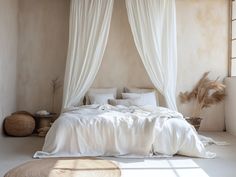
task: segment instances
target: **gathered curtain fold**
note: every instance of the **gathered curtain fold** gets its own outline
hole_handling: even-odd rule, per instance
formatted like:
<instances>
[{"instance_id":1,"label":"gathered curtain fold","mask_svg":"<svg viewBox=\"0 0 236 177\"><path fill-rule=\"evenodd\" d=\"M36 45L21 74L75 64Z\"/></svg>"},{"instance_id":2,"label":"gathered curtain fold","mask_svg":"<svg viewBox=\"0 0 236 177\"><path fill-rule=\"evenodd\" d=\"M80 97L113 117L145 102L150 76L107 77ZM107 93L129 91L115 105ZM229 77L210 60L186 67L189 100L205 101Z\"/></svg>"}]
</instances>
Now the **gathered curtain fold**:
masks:
<instances>
[{"instance_id":1,"label":"gathered curtain fold","mask_svg":"<svg viewBox=\"0 0 236 177\"><path fill-rule=\"evenodd\" d=\"M71 0L70 19L69 42L64 83L63 103L62 108L65 109L70 107L77 106L81 105L84 96L87 91L91 86L99 69L104 53L107 43L114 1L115 0Z\"/></svg>"},{"instance_id":2,"label":"gathered curtain fold","mask_svg":"<svg viewBox=\"0 0 236 177\"><path fill-rule=\"evenodd\" d=\"M143 63L148 74L151 80L154 85L164 96L166 101L167 107L173 110L177 110L176 101L176 91L177 69L177 54L176 19L175 0L126 0L126 5L128 16L129 21L135 44Z\"/></svg>"}]
</instances>

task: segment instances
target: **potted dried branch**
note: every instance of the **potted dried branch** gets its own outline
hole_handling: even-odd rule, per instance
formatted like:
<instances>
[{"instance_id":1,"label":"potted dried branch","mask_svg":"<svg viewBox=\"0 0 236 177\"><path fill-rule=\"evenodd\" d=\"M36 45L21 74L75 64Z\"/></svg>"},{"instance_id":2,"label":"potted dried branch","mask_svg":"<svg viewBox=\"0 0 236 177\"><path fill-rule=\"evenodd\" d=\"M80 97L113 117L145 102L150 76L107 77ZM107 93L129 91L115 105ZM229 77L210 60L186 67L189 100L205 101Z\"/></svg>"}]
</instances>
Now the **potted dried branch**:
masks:
<instances>
[{"instance_id":1,"label":"potted dried branch","mask_svg":"<svg viewBox=\"0 0 236 177\"><path fill-rule=\"evenodd\" d=\"M51 110L53 114L55 110L54 111L55 108L55 104L54 106L55 102L55 97L57 92L62 85L58 77L56 77L56 78L51 80L52 93Z\"/></svg>"},{"instance_id":2,"label":"potted dried branch","mask_svg":"<svg viewBox=\"0 0 236 177\"><path fill-rule=\"evenodd\" d=\"M213 105L217 104L224 100L225 96L225 85L223 84L219 81L219 76L216 80L211 80L208 78L209 72L206 72L198 82L191 92L186 91L185 93L180 92L180 99L181 103L185 103L190 101L193 100L195 101L193 112L191 116L186 118L187 121L193 125L196 129L197 130L199 129L202 118L201 119L200 115L203 109L208 108Z\"/></svg>"},{"instance_id":3,"label":"potted dried branch","mask_svg":"<svg viewBox=\"0 0 236 177\"><path fill-rule=\"evenodd\" d=\"M59 88L61 88L62 85L60 80L57 76L56 78L51 80L52 95L51 102L51 111L50 115L52 118L52 120L50 121L54 122L56 118L57 114L55 111L55 101L56 93L58 92Z\"/></svg>"}]
</instances>

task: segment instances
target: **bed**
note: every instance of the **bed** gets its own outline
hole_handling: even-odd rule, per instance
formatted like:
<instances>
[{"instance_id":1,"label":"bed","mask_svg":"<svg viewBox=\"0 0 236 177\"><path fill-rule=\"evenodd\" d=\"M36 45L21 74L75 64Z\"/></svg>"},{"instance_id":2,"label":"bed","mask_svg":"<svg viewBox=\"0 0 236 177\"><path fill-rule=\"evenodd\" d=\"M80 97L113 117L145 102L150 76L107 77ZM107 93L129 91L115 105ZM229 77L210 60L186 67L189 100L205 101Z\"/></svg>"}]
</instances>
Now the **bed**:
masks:
<instances>
[{"instance_id":1,"label":"bed","mask_svg":"<svg viewBox=\"0 0 236 177\"><path fill-rule=\"evenodd\" d=\"M206 158L211 158L216 157L214 153L209 152L205 149L204 145L200 140L196 131L190 124L186 122L181 114L166 108L157 106L127 106L121 105L113 106L109 104L92 104L70 109L61 114L61 115L54 123L46 136L44 145L42 151L39 151L34 154L34 158L63 157L105 156L111 156L131 158L162 157L171 156L177 154L186 156Z\"/></svg>"}]
</instances>

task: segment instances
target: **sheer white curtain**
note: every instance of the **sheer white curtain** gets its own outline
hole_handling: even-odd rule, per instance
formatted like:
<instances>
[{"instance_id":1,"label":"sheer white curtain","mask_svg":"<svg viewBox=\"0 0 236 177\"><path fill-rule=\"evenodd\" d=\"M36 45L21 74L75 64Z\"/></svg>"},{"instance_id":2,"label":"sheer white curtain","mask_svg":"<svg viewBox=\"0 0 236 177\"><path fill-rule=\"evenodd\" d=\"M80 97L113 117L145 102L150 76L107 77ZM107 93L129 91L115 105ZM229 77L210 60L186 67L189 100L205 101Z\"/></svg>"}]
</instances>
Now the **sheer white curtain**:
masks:
<instances>
[{"instance_id":1,"label":"sheer white curtain","mask_svg":"<svg viewBox=\"0 0 236 177\"><path fill-rule=\"evenodd\" d=\"M99 69L105 49L107 42L111 19L113 7L113 0L71 0L70 19L69 43L64 84L63 107L64 109L73 106L77 106L82 103L83 97L92 84Z\"/></svg>"},{"instance_id":2,"label":"sheer white curtain","mask_svg":"<svg viewBox=\"0 0 236 177\"><path fill-rule=\"evenodd\" d=\"M176 97L175 93L176 91L177 69L177 56L176 33L176 19L175 4L175 0L126 0L126 5L129 21L136 46L145 67L150 78L154 85L165 97L166 103L168 107L173 110L177 110L176 101Z\"/></svg>"}]
</instances>

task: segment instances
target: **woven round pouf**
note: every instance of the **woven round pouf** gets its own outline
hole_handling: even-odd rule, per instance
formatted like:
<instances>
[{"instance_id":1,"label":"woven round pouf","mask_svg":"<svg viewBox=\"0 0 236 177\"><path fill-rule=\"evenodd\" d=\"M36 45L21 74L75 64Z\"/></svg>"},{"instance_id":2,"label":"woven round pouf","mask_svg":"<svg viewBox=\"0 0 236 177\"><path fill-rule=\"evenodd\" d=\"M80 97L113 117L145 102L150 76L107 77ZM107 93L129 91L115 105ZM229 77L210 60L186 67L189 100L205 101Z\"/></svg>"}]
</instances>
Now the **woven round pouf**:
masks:
<instances>
[{"instance_id":1,"label":"woven round pouf","mask_svg":"<svg viewBox=\"0 0 236 177\"><path fill-rule=\"evenodd\" d=\"M34 129L35 129L35 121L33 117L30 114L26 113L22 112L24 113L14 113L10 116L5 119L4 122L4 129L7 135L19 137L26 136L28 136L32 134Z\"/></svg>"},{"instance_id":2,"label":"woven round pouf","mask_svg":"<svg viewBox=\"0 0 236 177\"><path fill-rule=\"evenodd\" d=\"M99 159L95 158L50 158L52 159L48 159L34 160L21 165L13 169L6 173L4 177L93 177L120 177L121 173L119 167L117 166L112 162L108 160Z\"/></svg>"}]
</instances>

